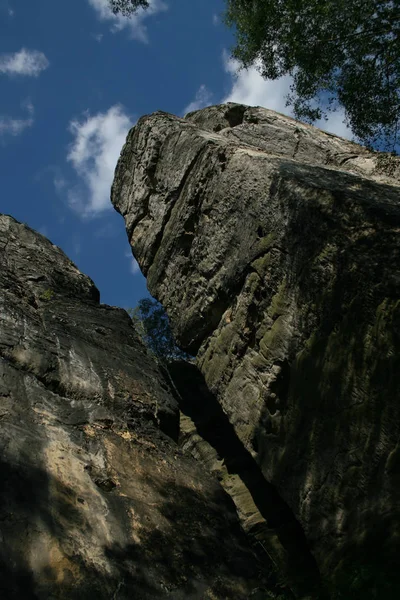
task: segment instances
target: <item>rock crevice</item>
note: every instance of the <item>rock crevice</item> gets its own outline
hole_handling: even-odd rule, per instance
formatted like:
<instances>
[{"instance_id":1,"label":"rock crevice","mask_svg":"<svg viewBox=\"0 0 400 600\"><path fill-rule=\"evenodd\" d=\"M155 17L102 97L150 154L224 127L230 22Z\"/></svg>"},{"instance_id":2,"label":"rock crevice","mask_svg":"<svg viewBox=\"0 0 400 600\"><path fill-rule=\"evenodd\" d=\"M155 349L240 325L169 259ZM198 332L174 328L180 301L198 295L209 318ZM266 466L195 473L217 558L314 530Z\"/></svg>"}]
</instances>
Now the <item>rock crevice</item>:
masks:
<instances>
[{"instance_id":1,"label":"rock crevice","mask_svg":"<svg viewBox=\"0 0 400 600\"><path fill-rule=\"evenodd\" d=\"M321 585L320 576L314 558L310 552L302 529L288 506L279 495L272 485L267 482L254 458L243 445L213 394L208 390L203 378L195 365L183 361L170 364L166 369L167 379L172 381L181 413L180 426L180 446L205 465L210 472L220 481L222 486L231 497L238 513L241 525L256 549L266 572L273 570L296 598L303 597L320 592Z\"/></svg>"}]
</instances>

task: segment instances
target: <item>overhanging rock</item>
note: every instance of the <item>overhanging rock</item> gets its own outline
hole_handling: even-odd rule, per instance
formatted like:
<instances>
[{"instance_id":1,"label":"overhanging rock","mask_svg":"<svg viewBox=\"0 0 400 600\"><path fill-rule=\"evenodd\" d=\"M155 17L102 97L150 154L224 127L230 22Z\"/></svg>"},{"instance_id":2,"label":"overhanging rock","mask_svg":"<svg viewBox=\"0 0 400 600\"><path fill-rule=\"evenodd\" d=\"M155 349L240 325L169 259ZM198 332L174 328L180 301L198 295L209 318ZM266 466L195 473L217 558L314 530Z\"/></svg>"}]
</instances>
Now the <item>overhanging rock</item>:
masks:
<instances>
[{"instance_id":1,"label":"overhanging rock","mask_svg":"<svg viewBox=\"0 0 400 600\"><path fill-rule=\"evenodd\" d=\"M268 110L229 103L196 111L183 119L161 112L141 118L128 136L116 170L112 194L113 205L123 215L132 250L147 279L149 289L165 306L180 346L197 353L198 365L241 441L299 520L323 576L329 580L354 574L360 565L393 582L396 576L394 565L399 548L400 514L400 270L400 159L373 153L357 145Z\"/></svg>"}]
</instances>

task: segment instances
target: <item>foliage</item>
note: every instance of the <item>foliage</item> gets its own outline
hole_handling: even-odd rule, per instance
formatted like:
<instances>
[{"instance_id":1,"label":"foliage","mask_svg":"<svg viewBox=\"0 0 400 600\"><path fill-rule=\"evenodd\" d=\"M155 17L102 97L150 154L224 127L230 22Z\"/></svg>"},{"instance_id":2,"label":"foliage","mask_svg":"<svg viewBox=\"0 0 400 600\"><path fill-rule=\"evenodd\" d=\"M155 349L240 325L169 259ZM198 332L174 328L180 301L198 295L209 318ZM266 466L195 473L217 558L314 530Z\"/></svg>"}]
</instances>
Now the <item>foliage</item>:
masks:
<instances>
[{"instance_id":1,"label":"foliage","mask_svg":"<svg viewBox=\"0 0 400 600\"><path fill-rule=\"evenodd\" d=\"M240 62L243 69L256 63L263 77L273 80L288 74L294 78L286 105L292 105L296 118L310 122L327 117L327 113L344 107L346 121L357 138L368 146L379 145L380 149L393 150L399 141L400 119L400 9L398 0L226 0L225 24L236 27L236 45L232 50L232 56ZM149 9L148 0L107 0L114 14L132 16L139 8Z\"/></svg>"},{"instance_id":2,"label":"foliage","mask_svg":"<svg viewBox=\"0 0 400 600\"><path fill-rule=\"evenodd\" d=\"M51 289L47 289L43 291L39 297L41 300L46 301L50 301L54 296L54 291Z\"/></svg>"},{"instance_id":3,"label":"foliage","mask_svg":"<svg viewBox=\"0 0 400 600\"><path fill-rule=\"evenodd\" d=\"M147 9L149 6L149 2L146 0L109 0L109 4L112 11L116 15L120 14L128 17L133 15L139 8L143 8Z\"/></svg>"},{"instance_id":4,"label":"foliage","mask_svg":"<svg viewBox=\"0 0 400 600\"><path fill-rule=\"evenodd\" d=\"M242 68L247 68L256 62L263 77L273 80L288 74L294 78L286 105L292 105L296 117L310 122L327 116L327 112L337 110L341 105L344 109L346 121L358 139L370 146L380 140L381 147L392 150L398 141L400 114L400 6L397 0L227 0L227 9L224 15L224 21L227 25L236 27L236 45L232 50L232 56L240 62Z\"/></svg>"},{"instance_id":5,"label":"foliage","mask_svg":"<svg viewBox=\"0 0 400 600\"><path fill-rule=\"evenodd\" d=\"M128 310L133 322L135 328L146 345L154 356L163 362L182 359L187 360L191 357L179 349L174 339L170 326L168 318L163 307L156 299L144 298L139 301L137 306L133 309Z\"/></svg>"}]
</instances>

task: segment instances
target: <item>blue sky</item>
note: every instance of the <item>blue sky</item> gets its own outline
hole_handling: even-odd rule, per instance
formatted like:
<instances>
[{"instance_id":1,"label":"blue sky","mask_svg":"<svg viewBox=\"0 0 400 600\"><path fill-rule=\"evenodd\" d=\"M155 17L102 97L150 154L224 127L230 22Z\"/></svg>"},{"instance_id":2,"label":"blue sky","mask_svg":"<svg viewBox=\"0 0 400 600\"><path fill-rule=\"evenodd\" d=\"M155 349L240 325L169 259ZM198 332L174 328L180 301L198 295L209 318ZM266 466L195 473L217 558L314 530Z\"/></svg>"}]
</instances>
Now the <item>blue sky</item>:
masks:
<instances>
[{"instance_id":1,"label":"blue sky","mask_svg":"<svg viewBox=\"0 0 400 600\"><path fill-rule=\"evenodd\" d=\"M117 18L109 11L107 0L0 0L0 148L2 192L0 210L38 230L63 249L80 270L91 277L99 289L103 303L126 308L135 306L138 300L147 294L145 281L131 255L122 217L113 210L109 197L114 169L127 132L140 116L162 109L182 117L188 111L228 100L266 107L291 115L285 104L285 96L289 89L290 77L269 83L260 77L255 67L237 74L237 64L229 58L229 49L234 43L233 33L222 24L219 17L226 4L221 0L150 0L150 8L129 20ZM339 135L350 137L341 113L335 113L323 127Z\"/></svg>"}]
</instances>

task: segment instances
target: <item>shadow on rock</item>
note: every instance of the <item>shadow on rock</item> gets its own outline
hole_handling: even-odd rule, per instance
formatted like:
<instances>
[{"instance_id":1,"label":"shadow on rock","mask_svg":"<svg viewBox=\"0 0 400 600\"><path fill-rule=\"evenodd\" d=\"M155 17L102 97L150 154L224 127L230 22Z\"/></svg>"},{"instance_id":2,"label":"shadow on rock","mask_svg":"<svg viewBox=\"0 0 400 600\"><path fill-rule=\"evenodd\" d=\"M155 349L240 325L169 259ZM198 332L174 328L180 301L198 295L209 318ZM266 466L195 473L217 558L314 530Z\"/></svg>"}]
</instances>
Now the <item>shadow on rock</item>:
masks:
<instances>
[{"instance_id":1,"label":"shadow on rock","mask_svg":"<svg viewBox=\"0 0 400 600\"><path fill-rule=\"evenodd\" d=\"M169 374L179 395L178 399L181 411L192 419L198 434L205 441L216 451L218 459L222 461L228 473L237 475L242 482L245 490L250 496L261 516L257 524L247 532L253 544L259 544L264 549L271 535L277 536L285 554L285 560L277 565L280 578L289 582L289 586L300 595L314 592L319 589L319 573L314 559L309 549L303 532L290 509L278 493L275 487L265 479L258 465L238 437L232 425L213 394L208 390L203 377L195 365L189 363L176 361L168 366ZM269 570L272 560L264 554L263 558L264 566Z\"/></svg>"}]
</instances>

